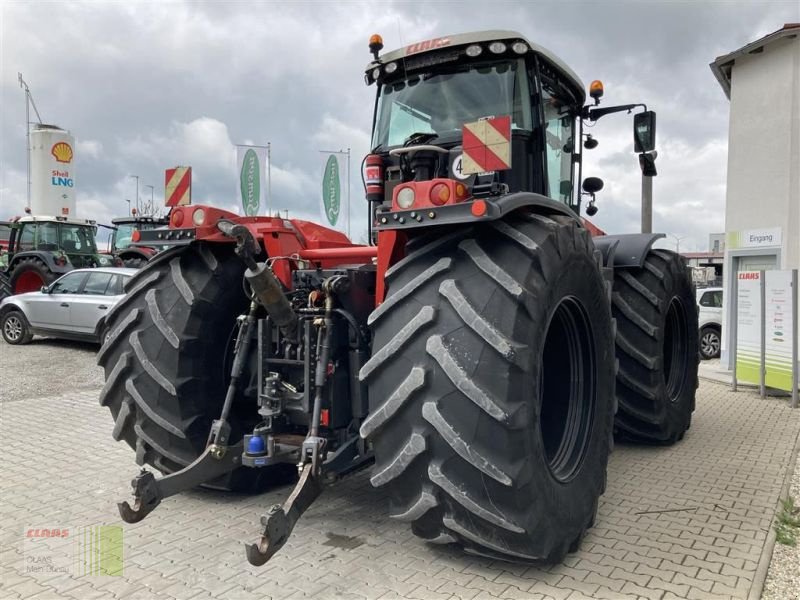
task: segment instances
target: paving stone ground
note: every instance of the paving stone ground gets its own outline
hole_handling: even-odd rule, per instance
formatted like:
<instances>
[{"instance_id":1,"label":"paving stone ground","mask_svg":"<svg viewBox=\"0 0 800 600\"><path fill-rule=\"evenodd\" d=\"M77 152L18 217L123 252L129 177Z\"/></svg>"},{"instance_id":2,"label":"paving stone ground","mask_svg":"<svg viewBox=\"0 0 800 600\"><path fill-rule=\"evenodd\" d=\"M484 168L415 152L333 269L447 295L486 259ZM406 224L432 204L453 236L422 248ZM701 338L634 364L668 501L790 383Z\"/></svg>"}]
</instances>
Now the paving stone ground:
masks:
<instances>
[{"instance_id":1,"label":"paving stone ground","mask_svg":"<svg viewBox=\"0 0 800 600\"><path fill-rule=\"evenodd\" d=\"M381 598L461 599L544 598L745 598L757 582L756 572L800 427L800 410L791 411L783 400L763 399L749 391L731 394L725 386L704 381L700 387L693 424L685 439L674 447L617 446L610 464L607 490L601 502L596 523L579 550L558 566L542 567L496 562L465 555L450 548L426 545L412 535L406 524L388 519L386 499L369 485L367 471L355 474L328 489L300 522L288 544L266 567L254 568L245 561L243 543L255 540L260 512L288 495L287 486L257 497L196 490L167 500L140 524L124 526L124 564L121 576L26 572L26 533L29 528L68 528L121 524L114 503L129 498L129 481L137 470L132 449L111 439L111 416L97 403L97 392L83 390L50 397L5 401L0 406L0 598L171 598L188 599ZM5 376L0 371L0 399Z\"/></svg>"}]
</instances>

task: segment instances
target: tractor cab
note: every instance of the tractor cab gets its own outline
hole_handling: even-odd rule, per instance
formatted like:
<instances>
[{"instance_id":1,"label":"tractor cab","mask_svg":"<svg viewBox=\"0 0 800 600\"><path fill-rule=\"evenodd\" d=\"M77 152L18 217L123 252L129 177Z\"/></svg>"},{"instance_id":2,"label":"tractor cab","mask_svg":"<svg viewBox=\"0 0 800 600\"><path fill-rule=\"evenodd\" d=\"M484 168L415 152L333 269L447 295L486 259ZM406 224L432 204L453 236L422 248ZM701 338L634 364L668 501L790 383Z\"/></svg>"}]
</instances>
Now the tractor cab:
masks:
<instances>
[{"instance_id":1,"label":"tractor cab","mask_svg":"<svg viewBox=\"0 0 800 600\"><path fill-rule=\"evenodd\" d=\"M452 179L464 185L465 199L474 196L475 186L500 189L507 193L533 192L564 203L578 213L581 193L573 182L578 176L580 127L585 98L584 86L578 77L556 56L511 31L484 31L429 40L378 56L382 43L377 35L370 41L375 60L366 67L366 82L377 86L371 153L380 156L384 173L384 203L392 201L394 188L404 181L439 178Z\"/></svg>"},{"instance_id":2,"label":"tractor cab","mask_svg":"<svg viewBox=\"0 0 800 600\"><path fill-rule=\"evenodd\" d=\"M115 259L120 260L125 267L134 268L140 268L153 256L166 247L159 245L146 245L136 244L134 240L134 231L147 231L167 227L169 222L168 217L155 217L134 215L128 217L116 218L112 220L113 230L110 244L111 252Z\"/></svg>"},{"instance_id":3,"label":"tractor cab","mask_svg":"<svg viewBox=\"0 0 800 600\"><path fill-rule=\"evenodd\" d=\"M47 216L28 216L12 219L10 236L8 242L8 273L14 294L37 290L50 283L59 276L73 269L102 266L111 266L111 259L98 253L95 237L97 228L95 221Z\"/></svg>"}]
</instances>

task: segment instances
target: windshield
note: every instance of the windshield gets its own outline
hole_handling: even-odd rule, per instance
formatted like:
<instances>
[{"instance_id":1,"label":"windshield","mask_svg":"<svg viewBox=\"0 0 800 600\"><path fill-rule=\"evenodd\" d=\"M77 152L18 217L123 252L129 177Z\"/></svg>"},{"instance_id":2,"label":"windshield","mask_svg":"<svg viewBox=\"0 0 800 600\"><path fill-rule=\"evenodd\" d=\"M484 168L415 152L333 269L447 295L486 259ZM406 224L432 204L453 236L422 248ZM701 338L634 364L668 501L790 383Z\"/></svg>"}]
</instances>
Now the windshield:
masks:
<instances>
[{"instance_id":1,"label":"windshield","mask_svg":"<svg viewBox=\"0 0 800 600\"><path fill-rule=\"evenodd\" d=\"M126 248L131 244L133 231L137 227L133 224L123 224L118 226L117 230L115 233L115 242L114 244L116 248Z\"/></svg>"},{"instance_id":2,"label":"windshield","mask_svg":"<svg viewBox=\"0 0 800 600\"><path fill-rule=\"evenodd\" d=\"M115 248L121 249L126 248L132 244L132 235L134 230L149 230L165 226L163 224L151 222L141 222L139 223L133 223L117 225L117 229L115 233L114 244Z\"/></svg>"},{"instance_id":3,"label":"windshield","mask_svg":"<svg viewBox=\"0 0 800 600\"><path fill-rule=\"evenodd\" d=\"M372 146L383 149L402 145L407 138L415 133L434 133L441 137L459 137L463 124L475 121L482 117L512 115L512 129L531 130L530 96L524 61L520 59L508 62L458 67L447 72L415 75L406 80L383 85L381 89Z\"/></svg>"},{"instance_id":4,"label":"windshield","mask_svg":"<svg viewBox=\"0 0 800 600\"><path fill-rule=\"evenodd\" d=\"M94 228L90 226L75 225L62 223L60 226L61 232L61 244L62 248L66 253L85 254L96 254L97 252L94 234Z\"/></svg>"}]
</instances>

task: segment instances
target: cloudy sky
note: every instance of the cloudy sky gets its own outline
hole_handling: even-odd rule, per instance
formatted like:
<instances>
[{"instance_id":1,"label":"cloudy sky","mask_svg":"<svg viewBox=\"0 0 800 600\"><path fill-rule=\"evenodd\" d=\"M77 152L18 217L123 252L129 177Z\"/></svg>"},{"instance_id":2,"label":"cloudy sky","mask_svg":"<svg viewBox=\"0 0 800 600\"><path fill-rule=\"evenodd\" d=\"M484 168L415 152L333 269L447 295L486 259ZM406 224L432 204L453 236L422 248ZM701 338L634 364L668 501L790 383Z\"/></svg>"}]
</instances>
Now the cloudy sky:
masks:
<instances>
[{"instance_id":1,"label":"cloudy sky","mask_svg":"<svg viewBox=\"0 0 800 600\"><path fill-rule=\"evenodd\" d=\"M387 50L437 36L482 29L514 29L560 56L586 82L600 78L605 84L604 105L643 102L658 113L658 175L654 184L654 229L682 237L681 250L706 250L708 233L723 230L727 143L728 101L707 66L712 60L788 23L800 21L800 2L783 2L399 2L35 2L0 1L0 219L21 213L26 205L25 100L16 78L19 71L27 80L43 120L71 130L77 140L76 159L78 215L104 222L127 211L125 200L135 198L135 182L129 175L140 175L140 195L149 199L151 183L157 201L163 198L164 168L191 164L194 174L193 201L228 206L236 200L235 143L272 144L273 205L298 217L318 219L321 163L319 149L352 148L352 237L358 240L366 226L358 166L368 147L375 90L363 84L363 69L370 58L366 43L371 33L382 33ZM593 131L601 145L587 155L583 173L605 179L594 221L609 232L635 232L639 225L640 177L628 116L605 117Z\"/></svg>"}]
</instances>

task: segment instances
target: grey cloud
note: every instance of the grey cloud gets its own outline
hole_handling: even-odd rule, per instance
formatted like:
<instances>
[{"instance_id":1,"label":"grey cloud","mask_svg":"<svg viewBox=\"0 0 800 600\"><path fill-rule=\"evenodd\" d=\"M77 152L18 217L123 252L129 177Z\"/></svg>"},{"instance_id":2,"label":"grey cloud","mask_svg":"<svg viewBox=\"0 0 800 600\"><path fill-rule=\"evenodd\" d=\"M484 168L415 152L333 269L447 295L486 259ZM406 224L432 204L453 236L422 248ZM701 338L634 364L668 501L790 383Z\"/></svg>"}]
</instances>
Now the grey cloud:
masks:
<instances>
[{"instance_id":1,"label":"grey cloud","mask_svg":"<svg viewBox=\"0 0 800 600\"><path fill-rule=\"evenodd\" d=\"M692 237L696 246L703 246L708 229L721 230L726 152L706 154L704 149L727 141L728 103L707 67L711 59L800 17L797 3L576 2L460 3L49 3L7 2L2 5L2 76L0 84L0 218L20 212L25 202L24 103L15 79L18 70L27 77L44 119L71 129L78 139L79 205L98 213L86 217L110 218L124 209L124 198L134 194L129 174L136 173L163 194L163 169L184 162L195 167L195 198L225 204L233 200L232 143L273 143L275 205L309 217L318 209L319 148L352 148L353 229L365 227L360 201L359 161L367 150L375 90L364 86L361 71L369 59L366 41L371 32L381 32L389 49L421 39L475 29L515 29L558 54L587 82L598 77L606 82L605 104L644 101L659 113L660 173L656 186L656 224ZM586 157L585 174L601 175L608 183L599 200L598 224L610 231L634 231L638 225L639 177L627 118L609 116L594 129L602 145ZM675 211L689 210L688 198L699 218L675 218Z\"/></svg>"}]
</instances>

